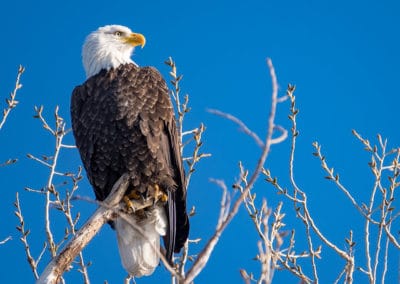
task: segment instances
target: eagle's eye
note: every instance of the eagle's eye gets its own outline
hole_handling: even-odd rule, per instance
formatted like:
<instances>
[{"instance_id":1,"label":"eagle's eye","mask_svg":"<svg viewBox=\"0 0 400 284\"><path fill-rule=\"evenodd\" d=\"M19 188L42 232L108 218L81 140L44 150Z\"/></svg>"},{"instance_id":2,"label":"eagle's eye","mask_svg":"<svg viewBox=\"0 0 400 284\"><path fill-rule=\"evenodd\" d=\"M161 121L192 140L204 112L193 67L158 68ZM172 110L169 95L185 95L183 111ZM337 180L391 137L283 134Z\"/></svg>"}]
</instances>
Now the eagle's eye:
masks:
<instances>
[{"instance_id":1,"label":"eagle's eye","mask_svg":"<svg viewBox=\"0 0 400 284\"><path fill-rule=\"evenodd\" d=\"M118 31L117 30L114 34L114 35L119 37L122 36L122 32Z\"/></svg>"}]
</instances>

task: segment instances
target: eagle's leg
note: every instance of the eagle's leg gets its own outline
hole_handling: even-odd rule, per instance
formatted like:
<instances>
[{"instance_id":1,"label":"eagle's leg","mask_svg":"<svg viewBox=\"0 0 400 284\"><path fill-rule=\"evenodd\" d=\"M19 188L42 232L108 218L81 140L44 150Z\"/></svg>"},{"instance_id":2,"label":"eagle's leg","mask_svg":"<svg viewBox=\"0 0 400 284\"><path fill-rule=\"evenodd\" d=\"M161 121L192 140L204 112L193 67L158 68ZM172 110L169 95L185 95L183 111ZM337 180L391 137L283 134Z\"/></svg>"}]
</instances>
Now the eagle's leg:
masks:
<instances>
[{"instance_id":1,"label":"eagle's leg","mask_svg":"<svg viewBox=\"0 0 400 284\"><path fill-rule=\"evenodd\" d=\"M168 199L168 195L161 190L158 184L155 184L154 187L154 203L155 203L160 200L163 202L166 202Z\"/></svg>"},{"instance_id":2,"label":"eagle's leg","mask_svg":"<svg viewBox=\"0 0 400 284\"><path fill-rule=\"evenodd\" d=\"M125 195L123 198L123 200L126 206L126 209L129 210L134 208L134 206L132 202L128 196L129 195Z\"/></svg>"},{"instance_id":3,"label":"eagle's leg","mask_svg":"<svg viewBox=\"0 0 400 284\"><path fill-rule=\"evenodd\" d=\"M139 191L135 190L133 190L129 192L130 193L124 196L128 198L128 199L132 199L139 200L141 197L142 199L142 196Z\"/></svg>"},{"instance_id":4,"label":"eagle's leg","mask_svg":"<svg viewBox=\"0 0 400 284\"><path fill-rule=\"evenodd\" d=\"M138 200L143 197L142 196L137 190L132 190L131 192L123 197L123 200L128 210L132 209L133 211L134 207L132 200Z\"/></svg>"}]
</instances>

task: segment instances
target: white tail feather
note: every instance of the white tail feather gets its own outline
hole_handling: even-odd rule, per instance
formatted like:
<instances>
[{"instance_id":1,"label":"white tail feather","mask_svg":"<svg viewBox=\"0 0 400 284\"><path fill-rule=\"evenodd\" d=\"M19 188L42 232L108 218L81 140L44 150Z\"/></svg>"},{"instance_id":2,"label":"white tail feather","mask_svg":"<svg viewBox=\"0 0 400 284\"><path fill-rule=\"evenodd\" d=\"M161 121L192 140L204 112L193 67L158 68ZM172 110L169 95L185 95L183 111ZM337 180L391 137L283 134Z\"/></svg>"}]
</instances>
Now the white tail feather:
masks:
<instances>
[{"instance_id":1,"label":"white tail feather","mask_svg":"<svg viewBox=\"0 0 400 284\"><path fill-rule=\"evenodd\" d=\"M159 263L160 243L160 236L166 235L167 222L164 208L156 206L146 213L146 217L140 220L134 215L130 216L128 220L120 217L115 220L115 227L117 236L119 251L123 266L128 272L132 276L138 277L152 274Z\"/></svg>"}]
</instances>

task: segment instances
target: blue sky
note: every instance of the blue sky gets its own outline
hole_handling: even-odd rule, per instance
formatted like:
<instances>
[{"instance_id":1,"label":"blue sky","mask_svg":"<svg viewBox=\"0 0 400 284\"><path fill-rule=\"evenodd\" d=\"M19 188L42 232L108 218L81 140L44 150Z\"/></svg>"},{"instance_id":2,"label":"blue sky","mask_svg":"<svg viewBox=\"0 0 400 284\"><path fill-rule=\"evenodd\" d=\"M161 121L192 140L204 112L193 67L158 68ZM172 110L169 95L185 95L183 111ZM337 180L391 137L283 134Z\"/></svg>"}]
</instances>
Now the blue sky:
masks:
<instances>
[{"instance_id":1,"label":"blue sky","mask_svg":"<svg viewBox=\"0 0 400 284\"><path fill-rule=\"evenodd\" d=\"M147 37L146 48L136 50L134 59L138 64L156 66L167 78L169 69L163 63L169 56L173 57L184 77L180 87L190 95L191 111L187 118L186 130L203 123L208 127L204 136L204 151L214 156L200 163L191 183L188 204L196 206L198 213L192 220L191 238L203 238L201 244L192 248L198 252L215 228L221 190L209 182L209 178L224 179L229 186L237 179L239 159L250 170L254 168L260 151L251 139L242 133L230 122L207 113L206 108L216 108L233 114L242 119L253 130L263 137L265 132L271 86L265 59L270 56L274 64L280 88L280 95L284 95L287 83L296 84L299 132L296 160L296 179L309 197L310 206L321 229L340 246L345 247L344 239L353 228L357 242L362 242L362 219L343 194L325 180L319 161L312 156L312 142L319 141L331 166L338 170L343 181L359 200L367 203L373 180L367 165L369 157L350 132L353 128L373 142L378 133L389 140L389 147L399 147L398 119L400 66L399 5L397 1L256 1L128 1L22 1L2 1L0 8L1 43L0 48L0 97L5 98L12 89L18 65L27 67L22 79L23 86L18 95L19 105L11 114L6 125L0 132L0 162L10 158L19 158L17 164L0 169L2 185L0 205L0 240L11 234L13 240L0 247L0 253L9 260L1 266L0 282L7 283L17 276L21 283L29 283L33 279L15 228L17 224L12 205L15 199L15 192L19 191L27 225L31 231L30 237L33 254L38 255L43 243L43 198L24 191L25 186L40 188L46 184L47 170L25 157L26 153L50 155L53 150L52 138L42 130L40 123L32 118L34 105L45 105L44 113L50 120L56 104L60 106L60 113L69 124L69 102L72 89L85 80L80 53L84 37L97 27L108 24L123 24ZM259 267L253 259L257 252L257 236L243 207L238 215L223 235L209 263L198 279L197 283L242 283L239 272L241 268L258 273ZM120 264L113 231L107 227L103 229L84 252L86 259L94 262L88 271L93 283L101 283L106 279L111 283L120 283L125 274ZM274 146L266 165L288 186L288 157L291 143L287 142ZM342 261L325 248L323 259L318 262L322 284L333 282L340 270ZM73 171L81 164L76 150L67 150L61 155L60 170ZM256 185L257 196L264 196L272 207L282 198L261 179ZM293 217L292 204L285 203L283 208L288 212L287 229L301 230L301 223ZM153 276L138 280L138 283L167 282L165 269L161 266ZM399 265L399 252L392 250L389 281L395 281ZM290 128L287 118L289 107L287 102L279 105L277 123ZM95 208L84 202L76 202L76 208L82 211L82 220L86 219ZM80 194L93 197L89 184L85 180L81 185ZM294 280L286 273L277 272L276 283ZM79 275L71 274L66 277L72 283L79 283ZM357 249L361 257L358 265L365 265L361 245ZM366 277L358 273L356 280L365 283ZM304 250L304 240L300 239L298 251ZM55 228L62 235L63 227ZM38 269L44 269L46 259ZM71 135L67 142L74 143Z\"/></svg>"}]
</instances>

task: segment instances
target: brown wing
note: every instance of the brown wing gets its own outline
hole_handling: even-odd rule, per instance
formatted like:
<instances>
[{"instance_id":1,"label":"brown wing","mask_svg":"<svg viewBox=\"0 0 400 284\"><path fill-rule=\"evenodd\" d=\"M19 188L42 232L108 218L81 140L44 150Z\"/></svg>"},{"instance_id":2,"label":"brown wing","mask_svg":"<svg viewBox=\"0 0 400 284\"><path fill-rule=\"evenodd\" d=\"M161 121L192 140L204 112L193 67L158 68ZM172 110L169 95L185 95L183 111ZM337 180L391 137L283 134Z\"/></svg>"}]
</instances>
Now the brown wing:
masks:
<instances>
[{"instance_id":1,"label":"brown wing","mask_svg":"<svg viewBox=\"0 0 400 284\"><path fill-rule=\"evenodd\" d=\"M157 184L167 191L169 197L166 208L169 222L168 232L164 239L168 258L172 257L172 252L180 250L187 238L189 229L189 224L186 212L186 198L185 179L173 111L165 81L156 69L149 67L139 68L130 63L108 71L103 70L98 74L90 78L82 85L74 88L71 104L72 124L76 142L78 148L89 179L93 187L97 199L102 200L108 195L117 179L125 172L130 172L132 188L142 192L146 191L148 186Z\"/></svg>"}]
</instances>

